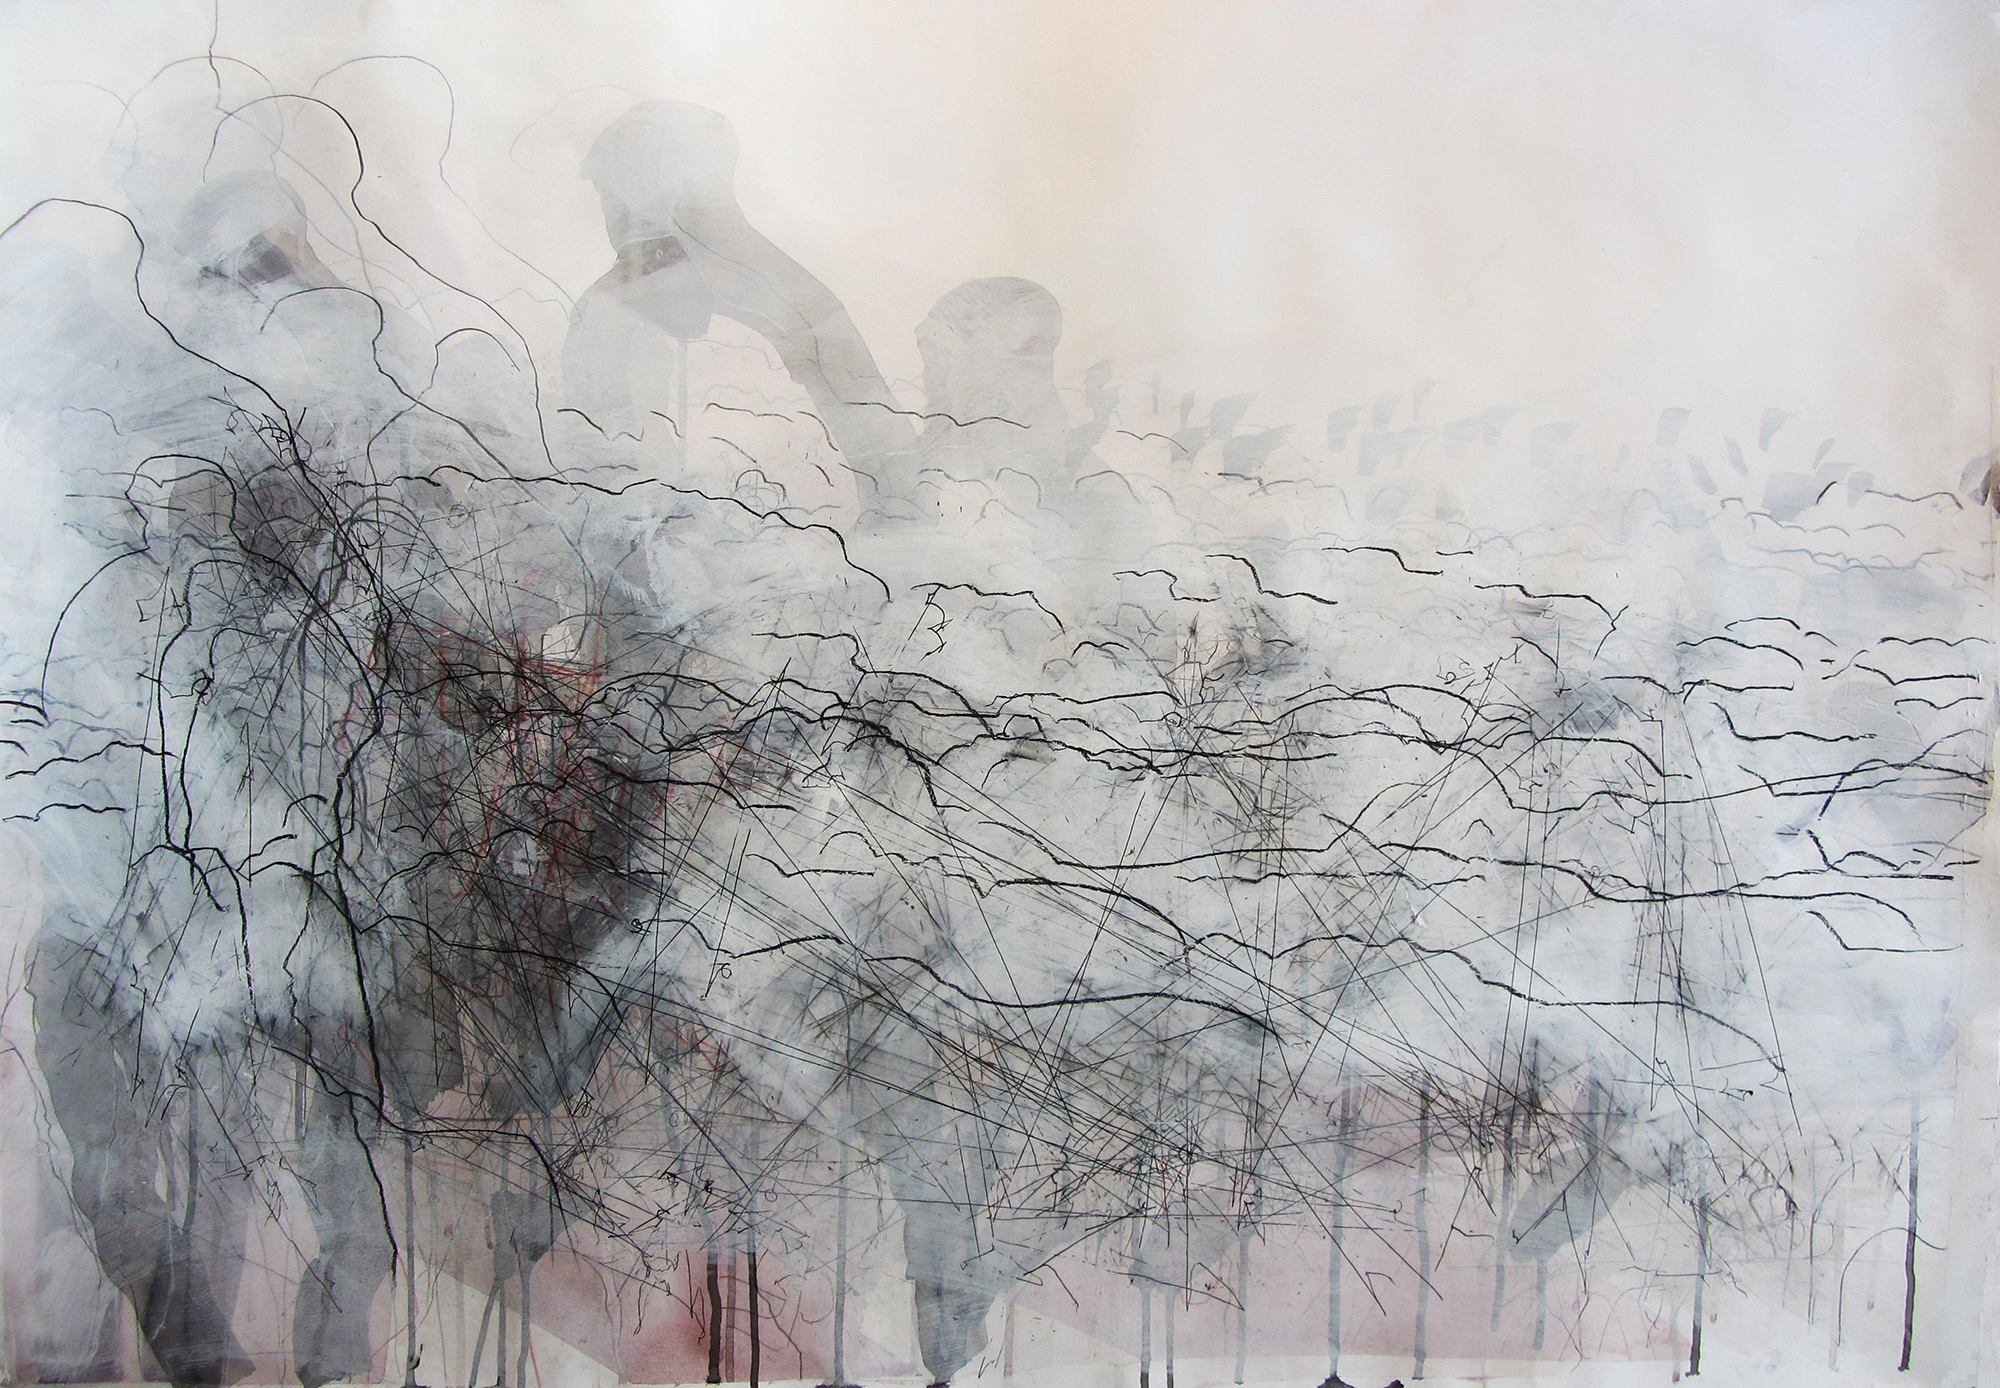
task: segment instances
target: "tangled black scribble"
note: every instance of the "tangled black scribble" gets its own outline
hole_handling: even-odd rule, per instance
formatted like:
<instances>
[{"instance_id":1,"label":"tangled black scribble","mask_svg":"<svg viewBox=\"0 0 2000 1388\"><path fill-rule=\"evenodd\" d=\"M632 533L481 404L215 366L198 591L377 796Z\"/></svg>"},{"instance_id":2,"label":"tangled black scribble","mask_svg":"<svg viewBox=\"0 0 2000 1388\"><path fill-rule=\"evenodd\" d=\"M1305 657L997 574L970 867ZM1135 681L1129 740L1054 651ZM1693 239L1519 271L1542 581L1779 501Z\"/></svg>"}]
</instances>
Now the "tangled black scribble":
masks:
<instances>
[{"instance_id":1,"label":"tangled black scribble","mask_svg":"<svg viewBox=\"0 0 2000 1388\"><path fill-rule=\"evenodd\" d=\"M1323 1246L1333 1383L1347 1298L1380 1301L1375 1272L1409 1291L1418 1372L1450 1258L1490 1269L1490 1322L1546 1348L1551 1263L1657 1293L1804 1261L1807 1299L1829 1296L1821 1241L1908 1190L1913 1251L1918 1111L1949 1035L1956 904L1987 789L1991 664L1981 620L1983 484L1910 498L1824 460L1787 474L1771 441L1639 475L1596 471L1502 409L1436 425L1394 397L1310 431L1242 430L1249 397L1162 406L1093 367L1074 427L1053 367L1061 310L1026 280L977 280L946 296L923 327L924 388L892 388L833 294L748 225L730 192L735 136L712 112L646 105L613 122L589 155L616 261L572 310L559 373L503 311L408 254L363 196L358 138L315 164L297 148L326 105L276 97L216 112L202 176L143 207L40 203L6 229L11 417L62 495L49 610L9 631L10 816L33 840L48 890L30 978L41 1075L95 1256L175 1384L229 1382L278 1351L306 1385L373 1373L372 1305L395 1273L415 1326L420 1264L489 1289L464 1382L528 1375L537 1265L558 1246L698 1315L712 1381L733 1338L720 1284L743 1261L751 1381L766 1349L844 1384L850 1273L898 1226L924 1369L942 1383L981 1354L994 1301L1046 1268L1108 1267L1166 1316L1227 1306L1239 1375L1256 1336L1253 1247ZM250 1213L305 1240L282 1345L241 1344L232 1313ZM1523 518L1459 514L1424 462L1520 469ZM666 361L672 389L634 386L639 359Z\"/></svg>"}]
</instances>

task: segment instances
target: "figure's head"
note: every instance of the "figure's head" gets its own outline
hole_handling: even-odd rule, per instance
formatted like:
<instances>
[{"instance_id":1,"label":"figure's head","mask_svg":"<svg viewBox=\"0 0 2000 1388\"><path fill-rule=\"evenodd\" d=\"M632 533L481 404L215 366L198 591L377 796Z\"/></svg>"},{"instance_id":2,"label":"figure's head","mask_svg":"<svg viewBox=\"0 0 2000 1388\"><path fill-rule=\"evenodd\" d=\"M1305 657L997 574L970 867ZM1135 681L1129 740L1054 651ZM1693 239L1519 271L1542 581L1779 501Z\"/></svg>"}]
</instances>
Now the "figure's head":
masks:
<instances>
[{"instance_id":1,"label":"figure's head","mask_svg":"<svg viewBox=\"0 0 2000 1388\"><path fill-rule=\"evenodd\" d=\"M1059 303L1049 291L1032 281L1010 276L969 281L941 296L917 331L927 376L949 376L957 362L973 361L989 364L1007 362L1050 363L1062 334L1063 320Z\"/></svg>"},{"instance_id":2,"label":"figure's head","mask_svg":"<svg viewBox=\"0 0 2000 1388\"><path fill-rule=\"evenodd\" d=\"M701 107L679 102L650 102L634 107L601 134L582 163L581 171L598 189L603 205L607 233L614 249L672 235L679 210L688 207L731 206L734 202L733 182L739 147L735 132L723 116Z\"/></svg>"},{"instance_id":3,"label":"figure's head","mask_svg":"<svg viewBox=\"0 0 2000 1388\"><path fill-rule=\"evenodd\" d=\"M923 436L932 463L960 477L996 477L1005 469L1019 470L1045 484L1061 471L1067 417L1056 388L1054 353L1062 334L1062 313L1056 298L1042 286L1023 278L1001 277L970 281L942 295L918 329L917 338L923 361L926 407L933 415ZM1009 420L1016 428L973 424L973 420Z\"/></svg>"},{"instance_id":4,"label":"figure's head","mask_svg":"<svg viewBox=\"0 0 2000 1388\"><path fill-rule=\"evenodd\" d=\"M232 279L250 288L299 274L317 263L307 240L308 218L296 193L285 181L266 171L247 171L224 175L204 183L183 209L178 235L181 251L206 272Z\"/></svg>"}]
</instances>

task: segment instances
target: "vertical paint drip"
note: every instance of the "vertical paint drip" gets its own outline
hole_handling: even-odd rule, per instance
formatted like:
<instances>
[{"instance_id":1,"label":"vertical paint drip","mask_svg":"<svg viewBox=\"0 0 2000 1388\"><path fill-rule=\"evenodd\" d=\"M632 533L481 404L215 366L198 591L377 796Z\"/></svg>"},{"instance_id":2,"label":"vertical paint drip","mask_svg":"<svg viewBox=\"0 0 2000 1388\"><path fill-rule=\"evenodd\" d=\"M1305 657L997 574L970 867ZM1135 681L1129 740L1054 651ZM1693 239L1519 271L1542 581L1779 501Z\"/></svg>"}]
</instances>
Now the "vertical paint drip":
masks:
<instances>
[{"instance_id":1,"label":"vertical paint drip","mask_svg":"<svg viewBox=\"0 0 2000 1388\"><path fill-rule=\"evenodd\" d=\"M1179 1287L1170 1289L1165 1306L1164 1346L1165 1366L1165 1388L1175 1388L1176 1318L1181 1293Z\"/></svg>"},{"instance_id":2,"label":"vertical paint drip","mask_svg":"<svg viewBox=\"0 0 2000 1388\"><path fill-rule=\"evenodd\" d=\"M405 1374L403 1381L405 1388L414 1388L417 1383L416 1371L419 1359L417 1305L413 1262L415 1218L413 1139L407 1135L403 1139L404 1213L401 1245L399 1251L405 1285L405 1305L407 1330Z\"/></svg>"},{"instance_id":3,"label":"vertical paint drip","mask_svg":"<svg viewBox=\"0 0 2000 1388\"><path fill-rule=\"evenodd\" d=\"M751 1388L758 1388L761 1368L761 1340L757 1238L754 1219L748 1228L746 1257L747 1267L747 1309L749 1333L749 1355L748 1382Z\"/></svg>"},{"instance_id":4,"label":"vertical paint drip","mask_svg":"<svg viewBox=\"0 0 2000 1388\"><path fill-rule=\"evenodd\" d=\"M1918 1201L1920 1100L1912 1095L1908 1155L1907 1217L1905 1249L1905 1290L1901 1352L1898 1368L1899 1372L1908 1372L1911 1365L1916 1294L1916 1257L1918 1238Z\"/></svg>"},{"instance_id":5,"label":"vertical paint drip","mask_svg":"<svg viewBox=\"0 0 2000 1388\"><path fill-rule=\"evenodd\" d=\"M1430 1096L1427 1088L1419 1094L1417 1177L1414 1208L1414 1218L1417 1246L1417 1301L1414 1330L1412 1378L1423 1379L1427 1354L1427 1315L1430 1296L1431 1254L1427 1212L1430 1134Z\"/></svg>"},{"instance_id":6,"label":"vertical paint drip","mask_svg":"<svg viewBox=\"0 0 2000 1388\"><path fill-rule=\"evenodd\" d=\"M1151 1388L1152 1344L1152 1285L1142 1281L1138 1286L1140 1301L1139 1388Z\"/></svg>"},{"instance_id":7,"label":"vertical paint drip","mask_svg":"<svg viewBox=\"0 0 2000 1388\"><path fill-rule=\"evenodd\" d=\"M1334 1200L1329 1211L1327 1348L1330 1380L1338 1377L1342 1322L1342 1263L1344 1255L1345 1213L1345 1183L1352 1150L1350 1144L1357 1111L1351 1099L1343 1099L1340 1126L1340 1142L1336 1153L1333 1188Z\"/></svg>"},{"instance_id":8,"label":"vertical paint drip","mask_svg":"<svg viewBox=\"0 0 2000 1388\"><path fill-rule=\"evenodd\" d=\"M1248 1306L1250 1283L1250 1230L1247 1221L1239 1228L1238 1297L1237 1339L1234 1382L1241 1385L1245 1380L1248 1355Z\"/></svg>"},{"instance_id":9,"label":"vertical paint drip","mask_svg":"<svg viewBox=\"0 0 2000 1388\"><path fill-rule=\"evenodd\" d=\"M1704 1195L1697 1200L1697 1262L1688 1376L1698 1376L1700 1372L1706 1277L1708 1269L1708 1197Z\"/></svg>"},{"instance_id":10,"label":"vertical paint drip","mask_svg":"<svg viewBox=\"0 0 2000 1388\"><path fill-rule=\"evenodd\" d=\"M492 1320L495 1303L500 1299L504 1283L497 1274L482 1314L466 1379L469 1388L478 1388L478 1376L488 1332Z\"/></svg>"},{"instance_id":11,"label":"vertical paint drip","mask_svg":"<svg viewBox=\"0 0 2000 1388\"><path fill-rule=\"evenodd\" d=\"M531 1263L523 1258L519 1265L519 1277L521 1289L521 1305L519 1343L515 1381L517 1388L527 1388L531 1350L532 1312L531 1289Z\"/></svg>"},{"instance_id":12,"label":"vertical paint drip","mask_svg":"<svg viewBox=\"0 0 2000 1388\"><path fill-rule=\"evenodd\" d=\"M836 1246L833 1321L833 1388L846 1388L845 1348L846 1338L845 1326L848 1289L850 1153L843 1130L840 1148L836 1225ZM1011 1336L1011 1305L1009 1315L1009 1332Z\"/></svg>"},{"instance_id":13,"label":"vertical paint drip","mask_svg":"<svg viewBox=\"0 0 2000 1388\"><path fill-rule=\"evenodd\" d=\"M1504 1127L1501 1150L1502 1178L1494 1245L1494 1288L1488 1331L1498 1332L1505 1293L1508 1267L1511 1251L1509 1247L1512 1193L1514 1173L1513 1144L1517 1109L1510 1103Z\"/></svg>"},{"instance_id":14,"label":"vertical paint drip","mask_svg":"<svg viewBox=\"0 0 2000 1388\"><path fill-rule=\"evenodd\" d=\"M440 1317L440 1376L449 1380L449 1360L453 1359L462 1364L465 1358L466 1286L462 1280L454 1279L451 1292L453 1303L452 1313L447 1320ZM425 1207L429 1228L440 1228L437 1216L438 1198L438 1174L434 1164L426 1168Z\"/></svg>"},{"instance_id":15,"label":"vertical paint drip","mask_svg":"<svg viewBox=\"0 0 2000 1388\"><path fill-rule=\"evenodd\" d=\"M189 1072L187 1078L187 1101L186 1130L187 1154L183 1214L179 1238L184 1256L192 1258L197 1206L199 1144L196 1078ZM180 1334L182 1343L186 1343L194 1331L189 1300L183 1296L180 1300L181 1317Z\"/></svg>"},{"instance_id":16,"label":"vertical paint drip","mask_svg":"<svg viewBox=\"0 0 2000 1388\"><path fill-rule=\"evenodd\" d=\"M1003 1359L1002 1364L1003 1380L1011 1381L1014 1370L1014 1342L1017 1305L1013 1294L1010 1290L1005 1312Z\"/></svg>"},{"instance_id":17,"label":"vertical paint drip","mask_svg":"<svg viewBox=\"0 0 2000 1388\"><path fill-rule=\"evenodd\" d=\"M503 1278L497 1282L498 1308L496 1346L496 1376L494 1388L506 1388L507 1379L508 1313L506 1282Z\"/></svg>"},{"instance_id":18,"label":"vertical paint drip","mask_svg":"<svg viewBox=\"0 0 2000 1388\"><path fill-rule=\"evenodd\" d=\"M675 337L675 365L677 400L676 409L676 461L682 476L686 475L689 459L690 422L688 416L688 339Z\"/></svg>"},{"instance_id":19,"label":"vertical paint drip","mask_svg":"<svg viewBox=\"0 0 2000 1388\"><path fill-rule=\"evenodd\" d=\"M706 1288L709 1308L707 1384L718 1384L722 1381L721 1356L724 1324L719 1276L718 1251L712 1230L706 1244Z\"/></svg>"},{"instance_id":20,"label":"vertical paint drip","mask_svg":"<svg viewBox=\"0 0 2000 1388\"><path fill-rule=\"evenodd\" d=\"M736 1252L733 1245L723 1266L725 1282L723 1353L723 1371L728 1381L735 1382L737 1339L736 1323L738 1308L738 1270Z\"/></svg>"},{"instance_id":21,"label":"vertical paint drip","mask_svg":"<svg viewBox=\"0 0 2000 1388\"><path fill-rule=\"evenodd\" d=\"M1342 1310L1341 1301L1341 1264L1344 1227L1342 1207L1336 1202L1330 1214L1331 1227L1328 1250L1327 1280L1328 1284L1327 1351L1330 1377L1337 1375L1339 1365Z\"/></svg>"},{"instance_id":22,"label":"vertical paint drip","mask_svg":"<svg viewBox=\"0 0 2000 1388\"><path fill-rule=\"evenodd\" d=\"M1545 1344L1547 1305L1547 1291L1548 1261L1546 1257L1536 1259L1536 1313L1534 1337L1532 1347L1536 1350L1541 1350Z\"/></svg>"}]
</instances>

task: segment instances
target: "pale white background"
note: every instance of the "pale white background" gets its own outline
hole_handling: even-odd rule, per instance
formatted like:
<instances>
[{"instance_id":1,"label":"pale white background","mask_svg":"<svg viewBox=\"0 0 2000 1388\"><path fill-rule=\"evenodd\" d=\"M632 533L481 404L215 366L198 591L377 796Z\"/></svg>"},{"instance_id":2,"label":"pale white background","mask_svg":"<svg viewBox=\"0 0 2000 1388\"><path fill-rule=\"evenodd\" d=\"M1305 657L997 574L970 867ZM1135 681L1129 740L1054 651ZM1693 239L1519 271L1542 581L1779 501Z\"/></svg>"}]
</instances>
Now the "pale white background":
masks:
<instances>
[{"instance_id":1,"label":"pale white background","mask_svg":"<svg viewBox=\"0 0 2000 1388\"><path fill-rule=\"evenodd\" d=\"M385 212L425 208L407 224L427 255L453 264L473 223L548 275L479 287L517 307L581 291L609 262L595 198L575 166L602 123L636 98L687 99L725 112L743 140L742 200L753 221L839 293L892 377L919 374L912 331L939 294L974 275L1023 274L1052 288L1068 314L1064 374L1110 356L1128 383L1162 371L1170 397L1258 391L1254 422L1287 423L1435 377L1465 403L1512 405L1538 417L1609 421L1610 437L1646 438L1660 408L1679 405L1741 421L1774 404L1810 421L1886 484L1954 488L1968 459L1991 448L2000 136L2000 29L1985 3L1648 0L1298 4L1128 0L532 3L528 0L73 3L0 0L0 218L51 194L117 201L105 157L132 95L168 61L216 51L257 65L276 87L303 91L336 63L366 54L416 54L446 74L390 62L348 68L319 89L355 117L376 164L363 200ZM456 211L431 197L440 171L466 202Z\"/></svg>"},{"instance_id":2,"label":"pale white background","mask_svg":"<svg viewBox=\"0 0 2000 1388\"><path fill-rule=\"evenodd\" d=\"M445 69L458 103L446 174L498 236L575 293L607 263L593 195L574 168L595 129L634 96L694 100L727 113L743 137L742 200L756 222L842 295L891 376L918 373L912 330L939 293L972 275L1020 274L1047 284L1067 310L1066 371L1109 355L1127 380L1161 367L1172 391L1261 392L1252 422L1283 423L1427 377L1449 382L1458 398L1569 418L1690 406L1748 412L1775 404L1837 432L1875 474L1948 485L1990 436L1996 168L2000 168L2000 31L1985 4L1959 0L1444 3L1163 3L1159 0L541 3L524 0L181 4L7 2L1 55L0 194L13 205L47 193L87 193L127 95L168 59L218 47L295 90L357 54L418 54ZM383 178L377 205L439 158L445 88L411 64L352 68L319 90L364 119Z\"/></svg>"}]
</instances>

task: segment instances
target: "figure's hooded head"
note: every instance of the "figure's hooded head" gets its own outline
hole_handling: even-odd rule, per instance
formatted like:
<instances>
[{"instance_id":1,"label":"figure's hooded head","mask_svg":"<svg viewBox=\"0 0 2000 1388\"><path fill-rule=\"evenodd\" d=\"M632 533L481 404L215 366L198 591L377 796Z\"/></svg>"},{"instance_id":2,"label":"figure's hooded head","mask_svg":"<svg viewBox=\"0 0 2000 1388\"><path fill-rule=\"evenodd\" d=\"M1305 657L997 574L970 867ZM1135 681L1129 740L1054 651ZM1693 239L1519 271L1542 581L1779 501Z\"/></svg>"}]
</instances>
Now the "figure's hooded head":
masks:
<instances>
[{"instance_id":1,"label":"figure's hooded head","mask_svg":"<svg viewBox=\"0 0 2000 1388\"><path fill-rule=\"evenodd\" d=\"M994 476L1005 467L1024 471L1044 484L1054 481L1063 463L1067 417L1055 384L1054 351L1062 335L1063 321L1059 303L1047 289L1024 278L1000 277L970 281L942 295L918 329L917 338L924 365L926 410L931 414L923 437L932 462L959 477Z\"/></svg>"},{"instance_id":2,"label":"figure's hooded head","mask_svg":"<svg viewBox=\"0 0 2000 1388\"><path fill-rule=\"evenodd\" d=\"M917 331L928 377L948 377L969 367L1052 376L1054 352L1063 332L1062 309L1053 295L1033 281L1008 276L970 281L941 296Z\"/></svg>"},{"instance_id":3,"label":"figure's hooded head","mask_svg":"<svg viewBox=\"0 0 2000 1388\"><path fill-rule=\"evenodd\" d=\"M705 108L678 102L650 102L634 107L601 134L582 163L581 171L597 188L602 200L607 232L614 250L674 235L678 213L685 208L734 206L733 182L740 145L727 119Z\"/></svg>"},{"instance_id":4,"label":"figure's hooded head","mask_svg":"<svg viewBox=\"0 0 2000 1388\"><path fill-rule=\"evenodd\" d=\"M177 238L182 253L204 270L252 287L286 278L307 278L319 266L307 239L308 217L292 186L267 171L243 171L210 179L189 199L181 214Z\"/></svg>"}]
</instances>

